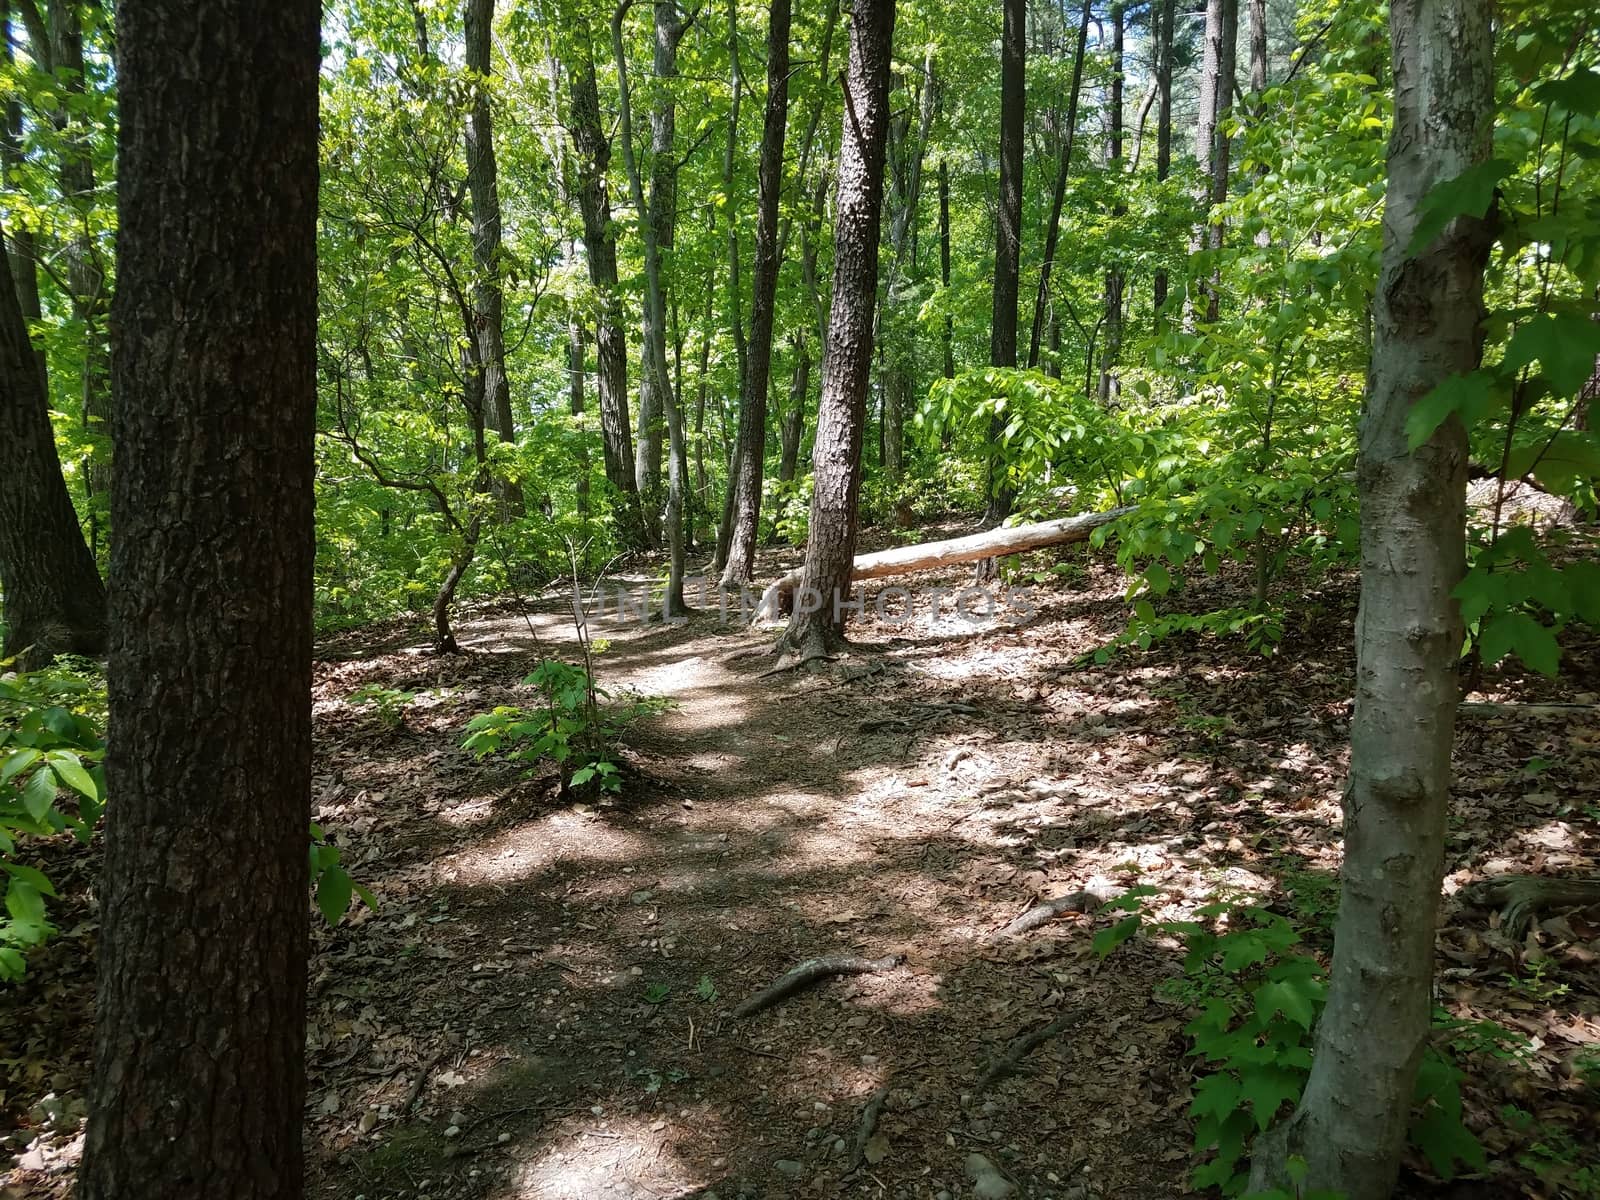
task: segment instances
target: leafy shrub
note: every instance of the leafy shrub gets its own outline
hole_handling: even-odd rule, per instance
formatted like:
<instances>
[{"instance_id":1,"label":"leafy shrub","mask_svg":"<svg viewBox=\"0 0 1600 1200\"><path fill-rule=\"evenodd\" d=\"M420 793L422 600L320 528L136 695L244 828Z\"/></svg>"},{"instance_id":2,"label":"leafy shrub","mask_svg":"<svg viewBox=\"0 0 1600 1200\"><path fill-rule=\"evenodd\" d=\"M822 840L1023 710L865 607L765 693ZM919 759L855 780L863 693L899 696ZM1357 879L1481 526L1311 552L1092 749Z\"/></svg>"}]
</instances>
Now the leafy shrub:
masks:
<instances>
[{"instance_id":1,"label":"leafy shrub","mask_svg":"<svg viewBox=\"0 0 1600 1200\"><path fill-rule=\"evenodd\" d=\"M1206 1068L1195 1085L1189 1113L1195 1118L1195 1154L1210 1157L1191 1174L1194 1188L1219 1187L1225 1195L1241 1195L1248 1182L1248 1154L1251 1141L1300 1098L1312 1067L1313 1030L1327 999L1326 971L1317 959L1304 951L1301 930L1285 917L1262 907L1218 902L1199 909L1200 921L1166 921L1153 927L1182 939L1187 951L1182 978L1162 985L1166 994L1201 1011L1184 1029L1191 1042L1190 1054ZM1447 1055L1430 1045L1419 1068L1410 1138L1442 1179L1452 1179L1458 1162L1479 1169L1485 1164L1483 1148L1462 1123L1461 1072ZM1096 936L1095 949L1103 956L1138 932L1144 922L1142 903L1154 889L1136 888L1112 904L1132 913Z\"/></svg>"},{"instance_id":2,"label":"leafy shrub","mask_svg":"<svg viewBox=\"0 0 1600 1200\"><path fill-rule=\"evenodd\" d=\"M620 790L621 778L616 758L619 739L626 726L639 718L662 711L670 701L631 695L616 697L596 686L588 670L555 659L546 659L523 682L540 691L542 707L530 710L517 706L499 706L470 720L463 746L481 757L497 753L529 764L548 759L560 769L563 790L589 786L612 792Z\"/></svg>"},{"instance_id":3,"label":"leafy shrub","mask_svg":"<svg viewBox=\"0 0 1600 1200\"><path fill-rule=\"evenodd\" d=\"M373 709L381 726L389 730L400 729L404 724L404 709L416 696L416 692L387 687L377 684L368 684L351 693L350 702Z\"/></svg>"}]
</instances>

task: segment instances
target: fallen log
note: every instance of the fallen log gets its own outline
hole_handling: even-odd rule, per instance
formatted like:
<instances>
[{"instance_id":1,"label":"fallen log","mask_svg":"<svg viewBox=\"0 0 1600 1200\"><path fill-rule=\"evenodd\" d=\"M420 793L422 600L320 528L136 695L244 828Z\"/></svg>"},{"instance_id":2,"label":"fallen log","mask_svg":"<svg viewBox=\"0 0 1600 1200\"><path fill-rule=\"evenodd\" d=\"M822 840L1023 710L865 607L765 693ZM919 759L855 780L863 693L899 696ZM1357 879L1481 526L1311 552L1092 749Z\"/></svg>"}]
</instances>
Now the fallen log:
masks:
<instances>
[{"instance_id":1,"label":"fallen log","mask_svg":"<svg viewBox=\"0 0 1600 1200\"><path fill-rule=\"evenodd\" d=\"M1027 525L997 528L962 537L901 547L855 557L852 578L853 582L943 568L952 565L1001 557L1086 540L1093 531L1135 511L1132 505L1098 513L1089 513ZM795 568L769 585L763 594L754 621L772 621L791 608L793 593L801 585L804 567Z\"/></svg>"},{"instance_id":2,"label":"fallen log","mask_svg":"<svg viewBox=\"0 0 1600 1200\"><path fill-rule=\"evenodd\" d=\"M855 956L828 956L806 960L791 969L770 986L739 1005L731 1015L736 1019L742 1019L764 1010L819 981L841 975L882 973L895 969L905 960L899 955L891 955L878 959L871 959Z\"/></svg>"}]
</instances>

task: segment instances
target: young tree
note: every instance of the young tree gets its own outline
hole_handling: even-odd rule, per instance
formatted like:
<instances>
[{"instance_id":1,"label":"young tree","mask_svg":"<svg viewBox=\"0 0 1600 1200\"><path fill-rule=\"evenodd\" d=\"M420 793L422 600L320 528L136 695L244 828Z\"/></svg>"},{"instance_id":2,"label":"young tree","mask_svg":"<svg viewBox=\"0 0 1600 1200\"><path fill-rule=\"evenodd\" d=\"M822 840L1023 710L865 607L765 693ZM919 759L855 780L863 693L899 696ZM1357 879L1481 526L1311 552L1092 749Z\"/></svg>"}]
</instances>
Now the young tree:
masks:
<instances>
[{"instance_id":1,"label":"young tree","mask_svg":"<svg viewBox=\"0 0 1600 1200\"><path fill-rule=\"evenodd\" d=\"M319 2L312 0L123 1L118 11L120 105L119 281L114 302L113 392L118 466L114 482L111 587L109 809L103 882L91 1112L77 1195L92 1200L145 1196L290 1200L302 1194L307 933L314 425L316 404Z\"/></svg>"},{"instance_id":2,"label":"young tree","mask_svg":"<svg viewBox=\"0 0 1600 1200\"><path fill-rule=\"evenodd\" d=\"M1016 367L1025 119L1025 77L1027 0L1004 0L1002 9L999 173L992 300L990 364L996 367ZM989 458L989 518L997 522L1008 515L1014 500L1009 485L1005 480L998 456ZM997 415L991 421L991 440L998 444L1002 418ZM980 575L992 574L992 565L986 570L980 568Z\"/></svg>"},{"instance_id":3,"label":"young tree","mask_svg":"<svg viewBox=\"0 0 1600 1200\"><path fill-rule=\"evenodd\" d=\"M1431 189L1489 158L1494 108L1491 9L1475 0L1396 0L1390 14L1395 100L1367 412L1361 426L1360 488L1362 593L1357 625L1357 686L1351 734L1351 773L1345 800L1345 855L1328 1004L1317 1028L1313 1071L1297 1112L1257 1150L1252 1192L1284 1180L1287 1154L1303 1155L1309 1171L1300 1186L1362 1200L1387 1198L1396 1178L1430 1016L1430 991L1458 688L1454 670L1464 632L1453 590L1464 572L1467 436L1453 415L1413 450L1407 425L1419 402L1443 382L1476 368L1481 353L1483 277L1492 237L1485 221L1459 216L1426 246L1414 247L1421 203Z\"/></svg>"},{"instance_id":4,"label":"young tree","mask_svg":"<svg viewBox=\"0 0 1600 1200\"><path fill-rule=\"evenodd\" d=\"M39 359L30 341L8 253L0 252L0 589L4 592L6 633L0 659L20 655L24 668L43 666L60 653L100 654L104 647L106 631L104 587L82 532L60 468Z\"/></svg>"},{"instance_id":5,"label":"young tree","mask_svg":"<svg viewBox=\"0 0 1600 1200\"><path fill-rule=\"evenodd\" d=\"M1151 17L1155 59L1155 83L1157 95L1157 139L1156 178L1158 182L1166 181L1170 173L1171 155L1173 48L1176 0L1152 0ZM1168 297L1169 279L1166 269L1158 269L1154 276L1152 297L1158 320Z\"/></svg>"},{"instance_id":6,"label":"young tree","mask_svg":"<svg viewBox=\"0 0 1600 1200\"><path fill-rule=\"evenodd\" d=\"M1195 249L1221 250L1224 232L1221 220L1211 221L1208 210L1227 199L1230 165L1231 140L1227 128L1235 86L1239 0L1207 0L1203 58L1195 148L1203 179L1197 199L1203 217ZM1219 316L1218 271L1213 269L1211 280L1204 288L1206 299L1205 321L1214 323Z\"/></svg>"},{"instance_id":7,"label":"young tree","mask_svg":"<svg viewBox=\"0 0 1600 1200\"><path fill-rule=\"evenodd\" d=\"M835 224L833 285L818 424L813 451L814 487L801 595L778 647L804 661L825 656L843 640L844 606L850 585L857 529L861 455L877 293L883 181L895 0L857 0L853 11L838 172Z\"/></svg>"},{"instance_id":8,"label":"young tree","mask_svg":"<svg viewBox=\"0 0 1600 1200\"><path fill-rule=\"evenodd\" d=\"M772 0L769 12L767 93L758 174L758 206L750 336L742 380L739 426L739 472L729 486L735 491L733 524L726 569L721 582L726 589L750 582L759 521L766 437L767 393L770 377L777 277L781 265L778 222L788 104L790 0Z\"/></svg>"}]
</instances>

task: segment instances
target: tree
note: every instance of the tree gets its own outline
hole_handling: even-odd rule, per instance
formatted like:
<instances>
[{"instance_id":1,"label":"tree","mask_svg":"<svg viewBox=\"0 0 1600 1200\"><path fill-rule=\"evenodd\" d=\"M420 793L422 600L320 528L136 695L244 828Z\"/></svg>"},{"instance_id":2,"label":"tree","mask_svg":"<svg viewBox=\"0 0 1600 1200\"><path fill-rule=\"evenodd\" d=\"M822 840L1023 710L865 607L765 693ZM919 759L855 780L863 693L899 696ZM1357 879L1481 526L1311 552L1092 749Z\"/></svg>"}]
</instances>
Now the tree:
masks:
<instances>
[{"instance_id":1,"label":"tree","mask_svg":"<svg viewBox=\"0 0 1600 1200\"><path fill-rule=\"evenodd\" d=\"M734 512L728 558L721 585L727 589L750 582L759 521L766 434L767 391L770 379L776 291L780 260L778 221L788 103L790 0L772 0L769 11L767 91L758 180L758 207L750 334L741 384L738 471L729 487L735 491Z\"/></svg>"},{"instance_id":2,"label":"tree","mask_svg":"<svg viewBox=\"0 0 1600 1200\"><path fill-rule=\"evenodd\" d=\"M634 450L629 418L626 339L617 265L617 249L606 180L611 160L611 141L602 128L597 84L587 20L576 22L577 47L568 71L571 133L577 160L577 189L588 275L600 301L596 322L596 380L600 408L605 475L620 499L625 544L643 544L646 535L634 467Z\"/></svg>"},{"instance_id":3,"label":"tree","mask_svg":"<svg viewBox=\"0 0 1600 1200\"><path fill-rule=\"evenodd\" d=\"M1227 126L1235 85L1238 14L1238 0L1207 0L1203 60L1195 147L1203 178L1198 198L1203 220L1196 247L1218 252L1223 244L1224 229L1220 218L1211 220L1209 210L1227 200L1231 141ZM1206 288L1205 321L1214 323L1219 316L1218 273L1215 269Z\"/></svg>"},{"instance_id":4,"label":"tree","mask_svg":"<svg viewBox=\"0 0 1600 1200\"><path fill-rule=\"evenodd\" d=\"M515 432L507 373L503 318L504 300L501 284L502 262L502 219L490 92L491 59L490 50L495 0L466 0L464 13L465 55L471 98L466 137L467 182L472 208L472 242L476 276L473 292L473 313L487 425L502 442L515 442ZM496 487L503 505L513 513L521 508L520 488L502 482Z\"/></svg>"},{"instance_id":5,"label":"tree","mask_svg":"<svg viewBox=\"0 0 1600 1200\"><path fill-rule=\"evenodd\" d=\"M1173 43L1176 0L1152 0L1151 16L1155 58L1155 84L1157 95L1157 141L1156 178L1158 183L1166 180L1170 172L1171 156ZM1166 269L1158 269L1153 280L1153 305L1159 319L1168 295L1169 279Z\"/></svg>"},{"instance_id":6,"label":"tree","mask_svg":"<svg viewBox=\"0 0 1600 1200\"><path fill-rule=\"evenodd\" d=\"M0 658L21 655L24 668L43 666L60 653L99 655L105 646L105 590L83 535L60 468L39 361L30 340L8 254L0 252L0 587L4 593L5 636Z\"/></svg>"},{"instance_id":7,"label":"tree","mask_svg":"<svg viewBox=\"0 0 1600 1200\"><path fill-rule=\"evenodd\" d=\"M990 365L1013 369L1017 362L1017 336L1022 207L1027 0L1004 0L1002 29L999 170L990 348ZM997 521L1009 514L1014 498L996 456L991 459L989 484L990 518ZM996 414L991 423L991 439L999 443L1003 419Z\"/></svg>"},{"instance_id":8,"label":"tree","mask_svg":"<svg viewBox=\"0 0 1600 1200\"><path fill-rule=\"evenodd\" d=\"M319 4L314 0L125 1L120 7L118 78L121 91L119 281L113 305L113 400L119 457L112 504L109 791L115 796L106 832L91 1110L78 1194L87 1200L299 1197L302 1185L307 927L314 426L316 403Z\"/></svg>"},{"instance_id":9,"label":"tree","mask_svg":"<svg viewBox=\"0 0 1600 1200\"><path fill-rule=\"evenodd\" d=\"M1440 385L1477 367L1482 348L1483 278L1492 236L1485 221L1461 215L1424 246L1415 246L1423 202L1433 187L1489 160L1494 107L1491 10L1475 0L1399 0L1390 10L1395 110L1389 153L1381 276L1376 298L1368 408L1362 424L1360 460L1362 596L1357 623L1357 687L1351 733L1351 772L1345 799L1345 854L1328 1004L1317 1028L1313 1070L1296 1114L1258 1149L1251 1191L1284 1179L1287 1154L1302 1155L1308 1167L1302 1187L1368 1200L1389 1196L1405 1142L1416 1074L1430 1022L1430 987L1444 848L1462 620L1452 592L1464 573L1467 436L1459 417L1451 416L1415 447L1408 431L1419 403Z\"/></svg>"},{"instance_id":10,"label":"tree","mask_svg":"<svg viewBox=\"0 0 1600 1200\"><path fill-rule=\"evenodd\" d=\"M825 656L843 641L844 603L849 589L856 537L866 394L873 353L873 325L876 306L890 71L895 0L857 0L852 17L849 60L845 77L845 110L838 163L833 285L818 423L813 452L814 487L801 596L778 647L805 661Z\"/></svg>"}]
</instances>

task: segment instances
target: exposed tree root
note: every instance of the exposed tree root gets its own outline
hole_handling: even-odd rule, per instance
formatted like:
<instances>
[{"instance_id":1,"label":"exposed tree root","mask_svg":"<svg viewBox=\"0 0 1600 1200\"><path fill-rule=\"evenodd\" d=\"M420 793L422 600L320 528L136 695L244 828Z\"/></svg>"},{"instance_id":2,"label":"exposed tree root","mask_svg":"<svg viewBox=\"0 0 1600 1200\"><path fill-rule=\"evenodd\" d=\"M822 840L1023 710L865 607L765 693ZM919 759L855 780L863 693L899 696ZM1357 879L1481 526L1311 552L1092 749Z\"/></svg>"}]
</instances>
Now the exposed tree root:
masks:
<instances>
[{"instance_id":1,"label":"exposed tree root","mask_svg":"<svg viewBox=\"0 0 1600 1200\"><path fill-rule=\"evenodd\" d=\"M890 955L878 959L850 956L827 956L806 960L795 966L767 988L753 996L733 1010L733 1018L740 1019L753 1015L777 1004L818 981L840 975L881 973L892 970L902 964L903 956Z\"/></svg>"},{"instance_id":2,"label":"exposed tree root","mask_svg":"<svg viewBox=\"0 0 1600 1200\"><path fill-rule=\"evenodd\" d=\"M1500 908L1503 932L1518 942L1524 937L1530 924L1542 909L1560 905L1581 905L1600 904L1600 879L1539 876L1499 876L1477 882L1463 889L1462 895L1466 902L1478 908Z\"/></svg>"},{"instance_id":3,"label":"exposed tree root","mask_svg":"<svg viewBox=\"0 0 1600 1200\"><path fill-rule=\"evenodd\" d=\"M890 1092L890 1084L887 1083L870 1097L863 1110L850 1158L841 1178L847 1178L856 1173L865 1164L867 1147L875 1132Z\"/></svg>"},{"instance_id":4,"label":"exposed tree root","mask_svg":"<svg viewBox=\"0 0 1600 1200\"><path fill-rule=\"evenodd\" d=\"M1065 1030L1073 1018L1064 1014L1045 1026L1014 1040L1004 1053L990 1064L975 1086L974 1093L981 1093L1016 1071L1024 1058L1039 1046L1055 1037Z\"/></svg>"},{"instance_id":5,"label":"exposed tree root","mask_svg":"<svg viewBox=\"0 0 1600 1200\"><path fill-rule=\"evenodd\" d=\"M985 937L985 942L992 943L1037 929L1067 913L1091 913L1107 902L1105 897L1089 891L1078 891L1037 905L1024 912L1004 927Z\"/></svg>"}]
</instances>

